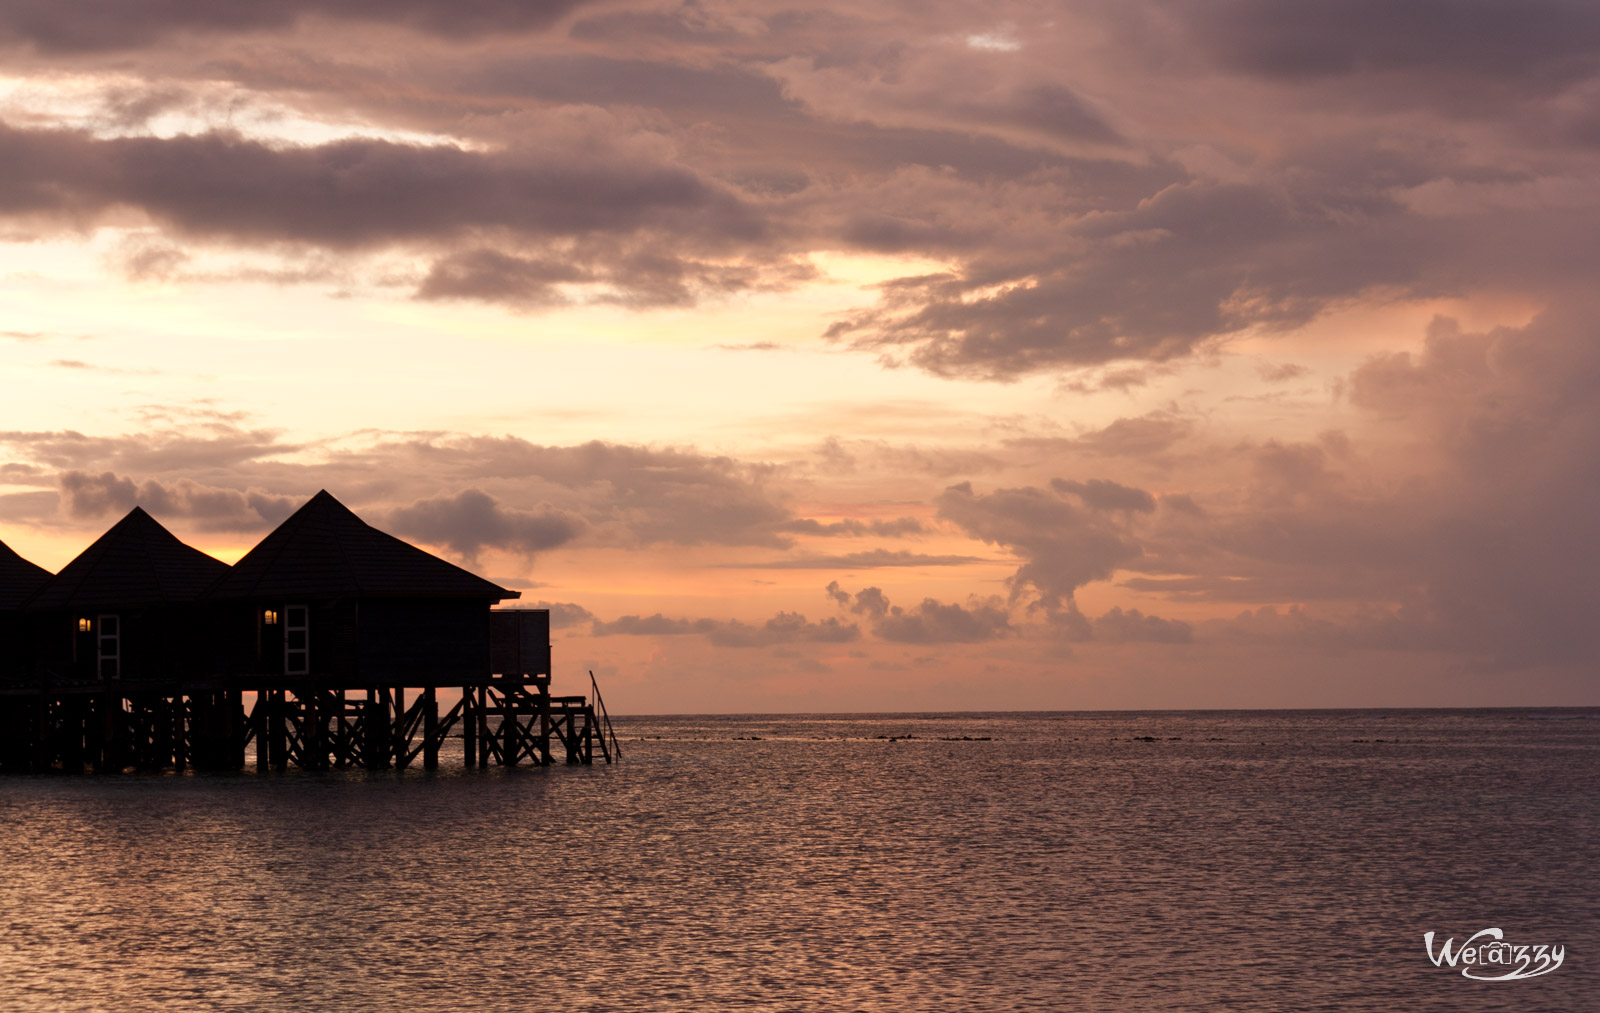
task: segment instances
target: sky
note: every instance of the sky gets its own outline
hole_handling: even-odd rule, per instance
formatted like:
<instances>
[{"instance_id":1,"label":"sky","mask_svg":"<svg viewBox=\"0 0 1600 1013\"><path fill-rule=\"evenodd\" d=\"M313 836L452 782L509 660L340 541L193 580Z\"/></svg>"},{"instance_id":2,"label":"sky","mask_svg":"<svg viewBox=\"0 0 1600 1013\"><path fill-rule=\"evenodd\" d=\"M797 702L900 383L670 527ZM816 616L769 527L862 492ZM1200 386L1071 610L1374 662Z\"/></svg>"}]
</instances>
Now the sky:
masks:
<instances>
[{"instance_id":1,"label":"sky","mask_svg":"<svg viewBox=\"0 0 1600 1013\"><path fill-rule=\"evenodd\" d=\"M244 4L156 0L90 5L10 0L0 13L0 541L54 572L136 504L192 545L231 562L320 488L378 526L523 593L516 605L552 609L556 687L578 692L592 671L621 713L1554 705L1600 705L1600 332L1600 6L1563 0L1114 0L1069 3L290 0Z\"/></svg>"}]
</instances>

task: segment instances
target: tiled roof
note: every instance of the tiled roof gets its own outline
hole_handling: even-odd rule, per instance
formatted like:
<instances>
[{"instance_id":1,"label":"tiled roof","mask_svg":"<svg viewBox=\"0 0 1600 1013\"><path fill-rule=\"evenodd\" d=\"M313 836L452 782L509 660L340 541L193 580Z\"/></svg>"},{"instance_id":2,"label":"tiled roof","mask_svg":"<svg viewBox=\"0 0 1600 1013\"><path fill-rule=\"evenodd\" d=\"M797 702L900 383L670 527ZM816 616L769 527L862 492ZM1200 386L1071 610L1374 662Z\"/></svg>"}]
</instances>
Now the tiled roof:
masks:
<instances>
[{"instance_id":1,"label":"tiled roof","mask_svg":"<svg viewBox=\"0 0 1600 1013\"><path fill-rule=\"evenodd\" d=\"M137 507L69 563L28 604L29 608L128 607L191 602L229 570L226 564L180 541L141 508Z\"/></svg>"},{"instance_id":2,"label":"tiled roof","mask_svg":"<svg viewBox=\"0 0 1600 1013\"><path fill-rule=\"evenodd\" d=\"M401 597L458 597L497 600L520 597L520 592L505 589L393 536L372 528L326 491L319 492L235 564L207 595L216 599L311 598L338 596Z\"/></svg>"},{"instance_id":3,"label":"tiled roof","mask_svg":"<svg viewBox=\"0 0 1600 1013\"><path fill-rule=\"evenodd\" d=\"M10 610L19 608L52 578L49 572L20 556L0 541L0 610Z\"/></svg>"}]
</instances>

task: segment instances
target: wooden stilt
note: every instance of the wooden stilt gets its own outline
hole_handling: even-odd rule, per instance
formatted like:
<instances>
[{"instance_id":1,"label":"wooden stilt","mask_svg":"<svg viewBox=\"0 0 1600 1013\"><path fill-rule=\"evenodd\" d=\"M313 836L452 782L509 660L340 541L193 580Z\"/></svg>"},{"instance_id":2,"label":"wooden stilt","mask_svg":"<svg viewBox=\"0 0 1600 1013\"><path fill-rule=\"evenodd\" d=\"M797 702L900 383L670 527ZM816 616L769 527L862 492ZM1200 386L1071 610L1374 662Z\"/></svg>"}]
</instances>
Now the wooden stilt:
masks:
<instances>
[{"instance_id":1,"label":"wooden stilt","mask_svg":"<svg viewBox=\"0 0 1600 1013\"><path fill-rule=\"evenodd\" d=\"M439 718L436 691L431 686L424 690L422 702L423 726L423 765L425 770L434 770L438 769L439 737Z\"/></svg>"},{"instance_id":2,"label":"wooden stilt","mask_svg":"<svg viewBox=\"0 0 1600 1013\"><path fill-rule=\"evenodd\" d=\"M519 716L515 710L514 696L507 690L502 696L501 719L502 763L507 766L517 766L521 747L519 732Z\"/></svg>"},{"instance_id":3,"label":"wooden stilt","mask_svg":"<svg viewBox=\"0 0 1600 1013\"><path fill-rule=\"evenodd\" d=\"M268 709L265 716L266 734L271 765L273 769L281 771L286 769L288 760L287 751L287 740L285 724L286 694L285 690L269 690L264 694Z\"/></svg>"},{"instance_id":4,"label":"wooden stilt","mask_svg":"<svg viewBox=\"0 0 1600 1013\"><path fill-rule=\"evenodd\" d=\"M267 715L270 708L270 694L264 691L257 693L250 715L250 723L252 727L256 749L256 770L263 771L269 769L272 762L272 755L267 726Z\"/></svg>"},{"instance_id":5,"label":"wooden stilt","mask_svg":"<svg viewBox=\"0 0 1600 1013\"><path fill-rule=\"evenodd\" d=\"M173 761L175 769L181 772L187 768L190 754L189 745L190 741L189 700L184 695L180 694L174 697L172 711L170 715L172 739Z\"/></svg>"},{"instance_id":6,"label":"wooden stilt","mask_svg":"<svg viewBox=\"0 0 1600 1013\"><path fill-rule=\"evenodd\" d=\"M547 678L537 684L538 691L539 731L538 746L540 754L539 761L542 766L550 766L553 762L550 751L550 738L551 730L549 682Z\"/></svg>"}]
</instances>

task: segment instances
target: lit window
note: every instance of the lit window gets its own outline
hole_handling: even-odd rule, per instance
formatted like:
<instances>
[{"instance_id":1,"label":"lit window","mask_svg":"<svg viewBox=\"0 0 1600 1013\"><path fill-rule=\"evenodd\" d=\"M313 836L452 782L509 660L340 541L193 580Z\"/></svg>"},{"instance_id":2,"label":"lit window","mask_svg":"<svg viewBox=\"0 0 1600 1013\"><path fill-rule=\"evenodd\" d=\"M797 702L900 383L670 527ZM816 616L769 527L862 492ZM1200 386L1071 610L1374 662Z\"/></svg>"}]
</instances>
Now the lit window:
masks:
<instances>
[{"instance_id":1,"label":"lit window","mask_svg":"<svg viewBox=\"0 0 1600 1013\"><path fill-rule=\"evenodd\" d=\"M263 616L263 621L264 625L278 625L278 612L269 609L264 611Z\"/></svg>"},{"instance_id":2,"label":"lit window","mask_svg":"<svg viewBox=\"0 0 1600 1013\"><path fill-rule=\"evenodd\" d=\"M92 627L91 620L87 618L80 618L77 623L78 632L87 633L91 631Z\"/></svg>"}]
</instances>

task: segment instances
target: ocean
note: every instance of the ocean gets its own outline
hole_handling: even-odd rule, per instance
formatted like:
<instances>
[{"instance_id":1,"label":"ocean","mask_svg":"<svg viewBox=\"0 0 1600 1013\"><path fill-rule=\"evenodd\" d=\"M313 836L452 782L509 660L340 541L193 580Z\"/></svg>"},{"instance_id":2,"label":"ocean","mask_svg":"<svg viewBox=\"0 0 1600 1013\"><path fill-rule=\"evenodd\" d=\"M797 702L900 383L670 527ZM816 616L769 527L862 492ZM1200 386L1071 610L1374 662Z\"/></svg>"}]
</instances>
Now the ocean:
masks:
<instances>
[{"instance_id":1,"label":"ocean","mask_svg":"<svg viewBox=\"0 0 1600 1013\"><path fill-rule=\"evenodd\" d=\"M1600 709L1527 709L647 717L615 719L625 756L614 766L466 770L449 755L440 771L0 777L0 1012L93 1011L683 1011L1600 1010ZM1558 946L1562 963L1537 977L1473 980L1552 965Z\"/></svg>"}]
</instances>

